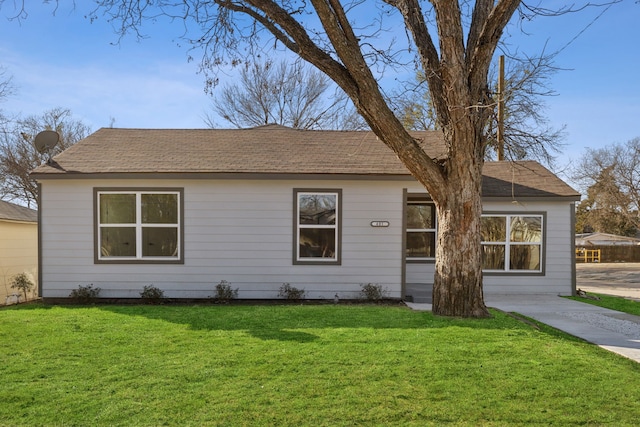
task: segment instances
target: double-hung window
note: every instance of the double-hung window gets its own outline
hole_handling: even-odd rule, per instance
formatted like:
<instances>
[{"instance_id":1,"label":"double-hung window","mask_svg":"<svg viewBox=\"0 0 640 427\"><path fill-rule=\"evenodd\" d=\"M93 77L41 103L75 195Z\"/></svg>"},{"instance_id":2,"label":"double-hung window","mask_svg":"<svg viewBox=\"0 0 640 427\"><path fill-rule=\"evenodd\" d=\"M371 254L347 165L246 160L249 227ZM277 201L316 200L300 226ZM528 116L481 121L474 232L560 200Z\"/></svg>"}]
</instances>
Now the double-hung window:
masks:
<instances>
[{"instance_id":1,"label":"double-hung window","mask_svg":"<svg viewBox=\"0 0 640 427\"><path fill-rule=\"evenodd\" d=\"M183 193L182 189L95 189L96 205L96 262L182 262L182 205Z\"/></svg>"},{"instance_id":2,"label":"double-hung window","mask_svg":"<svg viewBox=\"0 0 640 427\"><path fill-rule=\"evenodd\" d=\"M437 231L436 224L436 210L434 202L421 198L409 198L406 207L406 256L407 260L435 260L436 235Z\"/></svg>"},{"instance_id":3,"label":"double-hung window","mask_svg":"<svg viewBox=\"0 0 640 427\"><path fill-rule=\"evenodd\" d=\"M543 238L543 215L499 214L487 214L482 217L481 229L483 258L483 270L489 272L526 272L531 273L542 272Z\"/></svg>"},{"instance_id":4,"label":"double-hung window","mask_svg":"<svg viewBox=\"0 0 640 427\"><path fill-rule=\"evenodd\" d=\"M294 248L294 263L301 264L340 264L341 195L341 190L294 190L294 233L295 237Z\"/></svg>"}]
</instances>

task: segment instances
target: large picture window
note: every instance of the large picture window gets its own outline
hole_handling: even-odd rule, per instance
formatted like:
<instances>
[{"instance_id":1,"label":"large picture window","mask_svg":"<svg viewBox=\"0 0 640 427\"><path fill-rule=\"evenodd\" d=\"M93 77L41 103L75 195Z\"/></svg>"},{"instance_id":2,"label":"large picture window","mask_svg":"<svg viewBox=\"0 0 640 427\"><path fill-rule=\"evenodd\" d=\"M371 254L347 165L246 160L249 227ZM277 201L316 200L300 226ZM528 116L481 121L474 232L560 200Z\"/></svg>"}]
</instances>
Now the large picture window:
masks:
<instances>
[{"instance_id":1,"label":"large picture window","mask_svg":"<svg viewBox=\"0 0 640 427\"><path fill-rule=\"evenodd\" d=\"M496 271L523 272L542 272L543 215L524 215L506 214L500 215L488 214L483 216L481 228L483 257L483 270L490 272Z\"/></svg>"},{"instance_id":2,"label":"large picture window","mask_svg":"<svg viewBox=\"0 0 640 427\"><path fill-rule=\"evenodd\" d=\"M407 200L406 213L406 258L409 260L431 260L435 259L436 236L436 211L435 204L431 201L423 199L416 199L410 198Z\"/></svg>"},{"instance_id":3,"label":"large picture window","mask_svg":"<svg viewBox=\"0 0 640 427\"><path fill-rule=\"evenodd\" d=\"M96 229L97 261L180 262L182 258L182 190L105 190L95 189L97 225Z\"/></svg>"},{"instance_id":4,"label":"large picture window","mask_svg":"<svg viewBox=\"0 0 640 427\"><path fill-rule=\"evenodd\" d=\"M341 190L335 190L317 191L313 190L295 190L295 252L294 263L340 263L340 234Z\"/></svg>"}]
</instances>

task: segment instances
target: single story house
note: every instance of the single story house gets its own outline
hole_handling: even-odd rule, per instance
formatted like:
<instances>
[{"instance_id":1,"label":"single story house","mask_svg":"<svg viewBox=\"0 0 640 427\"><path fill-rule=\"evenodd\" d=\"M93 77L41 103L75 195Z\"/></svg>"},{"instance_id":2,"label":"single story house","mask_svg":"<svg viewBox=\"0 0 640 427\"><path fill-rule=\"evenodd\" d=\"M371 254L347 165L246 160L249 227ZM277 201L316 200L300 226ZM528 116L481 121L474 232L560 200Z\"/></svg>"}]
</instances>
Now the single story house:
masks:
<instances>
[{"instance_id":1,"label":"single story house","mask_svg":"<svg viewBox=\"0 0 640 427\"><path fill-rule=\"evenodd\" d=\"M35 285L37 280L38 258L38 214L35 210L9 202L0 200L0 304L4 304L13 293L22 296L22 291L11 288L11 282L13 277L24 272Z\"/></svg>"},{"instance_id":2,"label":"single story house","mask_svg":"<svg viewBox=\"0 0 640 427\"><path fill-rule=\"evenodd\" d=\"M607 233L595 232L593 233L579 233L575 235L575 243L577 247L583 247L587 248L595 246L636 246L640 245L640 238L623 236Z\"/></svg>"},{"instance_id":3,"label":"single story house","mask_svg":"<svg viewBox=\"0 0 640 427\"><path fill-rule=\"evenodd\" d=\"M630 237L598 232L592 233L580 233L575 235L576 255L576 262L595 262L600 263L623 262L640 262L640 239L634 237Z\"/></svg>"},{"instance_id":4,"label":"single story house","mask_svg":"<svg viewBox=\"0 0 640 427\"><path fill-rule=\"evenodd\" d=\"M273 125L231 130L101 129L32 172L40 187L41 291L44 298L64 298L81 285L100 286L104 298L137 298L145 285L159 287L169 298L208 298L223 279L238 290L241 299L274 299L283 283L304 290L308 299L357 298L363 284L381 285L392 298L405 298L410 287L428 288L433 284L437 224L434 205L424 188L414 180L392 151L368 131L304 131ZM486 163L483 184L485 293L571 295L575 288L574 245L574 205L580 194L535 161L503 162ZM430 155L436 157L445 151L441 136L435 132L415 133Z\"/></svg>"}]
</instances>

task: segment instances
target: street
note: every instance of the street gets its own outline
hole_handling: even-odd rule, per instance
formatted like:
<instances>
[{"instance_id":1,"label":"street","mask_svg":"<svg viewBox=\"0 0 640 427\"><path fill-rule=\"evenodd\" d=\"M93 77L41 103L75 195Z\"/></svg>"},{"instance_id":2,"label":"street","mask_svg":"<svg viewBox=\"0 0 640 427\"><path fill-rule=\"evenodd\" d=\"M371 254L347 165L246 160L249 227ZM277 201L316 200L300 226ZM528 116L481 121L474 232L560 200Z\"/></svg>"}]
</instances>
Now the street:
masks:
<instances>
[{"instance_id":1,"label":"street","mask_svg":"<svg viewBox=\"0 0 640 427\"><path fill-rule=\"evenodd\" d=\"M621 296L636 299L640 301L640 263L577 263L576 270L577 288L590 292Z\"/></svg>"}]
</instances>

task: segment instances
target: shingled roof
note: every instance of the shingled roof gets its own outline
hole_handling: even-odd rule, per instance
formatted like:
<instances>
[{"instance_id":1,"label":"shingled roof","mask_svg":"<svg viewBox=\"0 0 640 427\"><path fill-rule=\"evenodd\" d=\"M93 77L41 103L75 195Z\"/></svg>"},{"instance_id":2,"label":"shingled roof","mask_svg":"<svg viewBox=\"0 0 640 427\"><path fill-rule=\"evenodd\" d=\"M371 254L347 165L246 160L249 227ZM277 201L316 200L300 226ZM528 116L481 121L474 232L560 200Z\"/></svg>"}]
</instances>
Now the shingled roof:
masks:
<instances>
[{"instance_id":1,"label":"shingled roof","mask_svg":"<svg viewBox=\"0 0 640 427\"><path fill-rule=\"evenodd\" d=\"M37 222L37 211L18 205L8 202L0 200L0 221L7 221L28 222L33 223Z\"/></svg>"},{"instance_id":2,"label":"shingled roof","mask_svg":"<svg viewBox=\"0 0 640 427\"><path fill-rule=\"evenodd\" d=\"M162 174L240 175L245 174L282 175L357 175L410 177L409 173L393 152L370 131L346 131L298 130L276 125L269 125L248 129L123 129L103 128L56 156L51 163L39 167L31 173L36 179L84 177L96 178L114 176L139 177ZM514 195L521 197L580 197L576 192L550 172L535 162L525 162L514 164L507 162L486 163L483 195L487 197L502 197ZM446 151L440 132L416 132L412 135L421 141L427 153L434 158L442 158Z\"/></svg>"}]
</instances>

